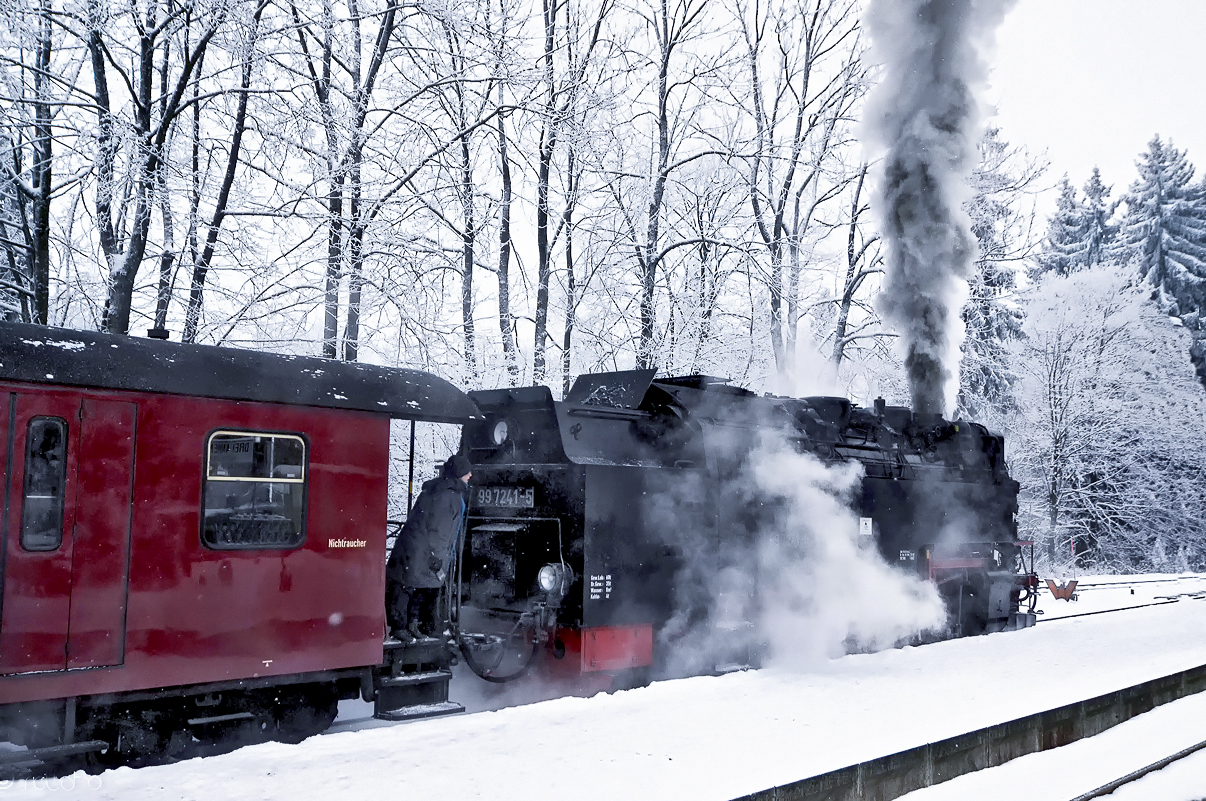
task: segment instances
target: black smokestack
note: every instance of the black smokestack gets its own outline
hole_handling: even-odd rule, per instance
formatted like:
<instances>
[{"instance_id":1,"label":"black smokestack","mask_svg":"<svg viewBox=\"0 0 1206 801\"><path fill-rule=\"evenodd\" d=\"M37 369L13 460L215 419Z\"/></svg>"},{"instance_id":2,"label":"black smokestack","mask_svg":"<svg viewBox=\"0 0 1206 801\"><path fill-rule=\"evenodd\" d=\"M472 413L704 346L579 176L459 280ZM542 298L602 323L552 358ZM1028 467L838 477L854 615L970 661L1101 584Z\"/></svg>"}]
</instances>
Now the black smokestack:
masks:
<instances>
[{"instance_id":1,"label":"black smokestack","mask_svg":"<svg viewBox=\"0 0 1206 801\"><path fill-rule=\"evenodd\" d=\"M975 241L961 203L969 196L967 180L974 166L984 121L975 95L988 76L986 57L995 30L1014 0L871 0L866 22L873 41L873 54L884 70L868 104L867 137L885 150L879 185L879 211L888 254L885 284L879 302L882 313L902 335L914 411L944 415L956 393L960 350L964 333L961 312L967 293L967 282L975 257Z\"/></svg>"}]
</instances>

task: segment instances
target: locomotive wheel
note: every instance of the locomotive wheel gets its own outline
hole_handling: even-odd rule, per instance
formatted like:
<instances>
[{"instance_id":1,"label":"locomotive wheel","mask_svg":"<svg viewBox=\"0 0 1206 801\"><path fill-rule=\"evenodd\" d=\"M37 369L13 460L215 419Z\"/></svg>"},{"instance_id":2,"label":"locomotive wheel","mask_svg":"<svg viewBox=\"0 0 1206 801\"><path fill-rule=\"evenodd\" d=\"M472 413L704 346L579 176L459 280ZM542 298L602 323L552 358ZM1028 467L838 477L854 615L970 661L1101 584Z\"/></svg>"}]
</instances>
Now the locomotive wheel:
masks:
<instances>
[{"instance_id":1,"label":"locomotive wheel","mask_svg":"<svg viewBox=\"0 0 1206 801\"><path fill-rule=\"evenodd\" d=\"M334 722L338 712L338 700L334 692L327 688L323 687L299 692L283 693L279 696L276 717L276 739L282 742L295 744L324 731Z\"/></svg>"},{"instance_id":2,"label":"locomotive wheel","mask_svg":"<svg viewBox=\"0 0 1206 801\"><path fill-rule=\"evenodd\" d=\"M468 667L483 680L493 683L504 683L518 679L526 673L533 663L539 648L534 634L526 627L512 632L509 636L477 634L458 636L458 644Z\"/></svg>"}]
</instances>

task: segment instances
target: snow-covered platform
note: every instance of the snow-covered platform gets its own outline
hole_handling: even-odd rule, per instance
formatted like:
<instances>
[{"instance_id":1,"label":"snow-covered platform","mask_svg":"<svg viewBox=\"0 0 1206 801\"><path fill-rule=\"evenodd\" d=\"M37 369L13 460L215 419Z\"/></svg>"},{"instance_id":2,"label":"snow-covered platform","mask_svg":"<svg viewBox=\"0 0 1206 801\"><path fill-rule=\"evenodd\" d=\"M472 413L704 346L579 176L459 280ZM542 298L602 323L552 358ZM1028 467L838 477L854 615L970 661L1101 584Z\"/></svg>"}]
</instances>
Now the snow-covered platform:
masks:
<instances>
[{"instance_id":1,"label":"snow-covered platform","mask_svg":"<svg viewBox=\"0 0 1206 801\"><path fill-rule=\"evenodd\" d=\"M15 798L232 798L363 797L383 793L402 799L460 798L521 799L562 791L586 798L730 799L1111 692L1206 663L1206 601L1183 594L1179 602L1061 620L1047 619L1033 629L839 659L803 671L776 669L658 683L646 688L590 698L566 698L496 711L315 737L298 746L263 744L218 757L138 770L122 768L91 778L78 773L73 780L11 783L5 794ZM1145 602L1155 591L1131 596L1127 587L1124 602Z\"/></svg>"},{"instance_id":2,"label":"snow-covered platform","mask_svg":"<svg viewBox=\"0 0 1206 801\"><path fill-rule=\"evenodd\" d=\"M1098 735L1054 750L1024 756L1000 766L961 776L944 783L901 796L901 801L1019 801L1069 801L1206 740L1206 691L1162 706ZM1196 801L1206 796L1206 750L1202 750L1123 786L1108 795L1108 801Z\"/></svg>"}]
</instances>

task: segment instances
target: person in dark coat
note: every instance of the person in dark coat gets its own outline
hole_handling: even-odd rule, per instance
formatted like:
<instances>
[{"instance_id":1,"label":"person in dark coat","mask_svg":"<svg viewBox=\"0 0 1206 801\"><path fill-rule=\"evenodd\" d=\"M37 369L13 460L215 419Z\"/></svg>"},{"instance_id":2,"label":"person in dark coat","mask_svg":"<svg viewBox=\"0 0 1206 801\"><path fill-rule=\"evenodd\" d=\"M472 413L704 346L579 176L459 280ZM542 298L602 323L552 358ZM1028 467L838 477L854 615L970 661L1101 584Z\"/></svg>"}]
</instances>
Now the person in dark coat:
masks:
<instances>
[{"instance_id":1,"label":"person in dark coat","mask_svg":"<svg viewBox=\"0 0 1206 801\"><path fill-rule=\"evenodd\" d=\"M471 478L473 466L466 456L456 453L445 462L440 477L425 482L396 540L387 564L387 617L392 636L405 642L421 637L439 634L435 618L440 589L447 578L467 508L468 483Z\"/></svg>"}]
</instances>

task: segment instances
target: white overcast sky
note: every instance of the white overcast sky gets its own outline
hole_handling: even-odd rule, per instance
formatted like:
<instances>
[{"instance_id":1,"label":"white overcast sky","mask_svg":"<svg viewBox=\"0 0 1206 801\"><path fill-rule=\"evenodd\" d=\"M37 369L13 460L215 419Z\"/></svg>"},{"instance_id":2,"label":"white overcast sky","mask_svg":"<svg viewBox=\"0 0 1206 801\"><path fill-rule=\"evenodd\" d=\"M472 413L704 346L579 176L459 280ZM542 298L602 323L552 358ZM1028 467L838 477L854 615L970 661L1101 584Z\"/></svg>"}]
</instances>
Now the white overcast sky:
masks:
<instances>
[{"instance_id":1,"label":"white overcast sky","mask_svg":"<svg viewBox=\"0 0 1206 801\"><path fill-rule=\"evenodd\" d=\"M1094 166L1099 166L1116 199L1136 177L1134 162L1155 133L1186 152L1201 178L1206 162L1206 0L1018 0L999 30L988 102L997 105L996 121L1006 141L1049 156L1051 184L1066 173L1077 188L1084 184Z\"/></svg>"}]
</instances>

